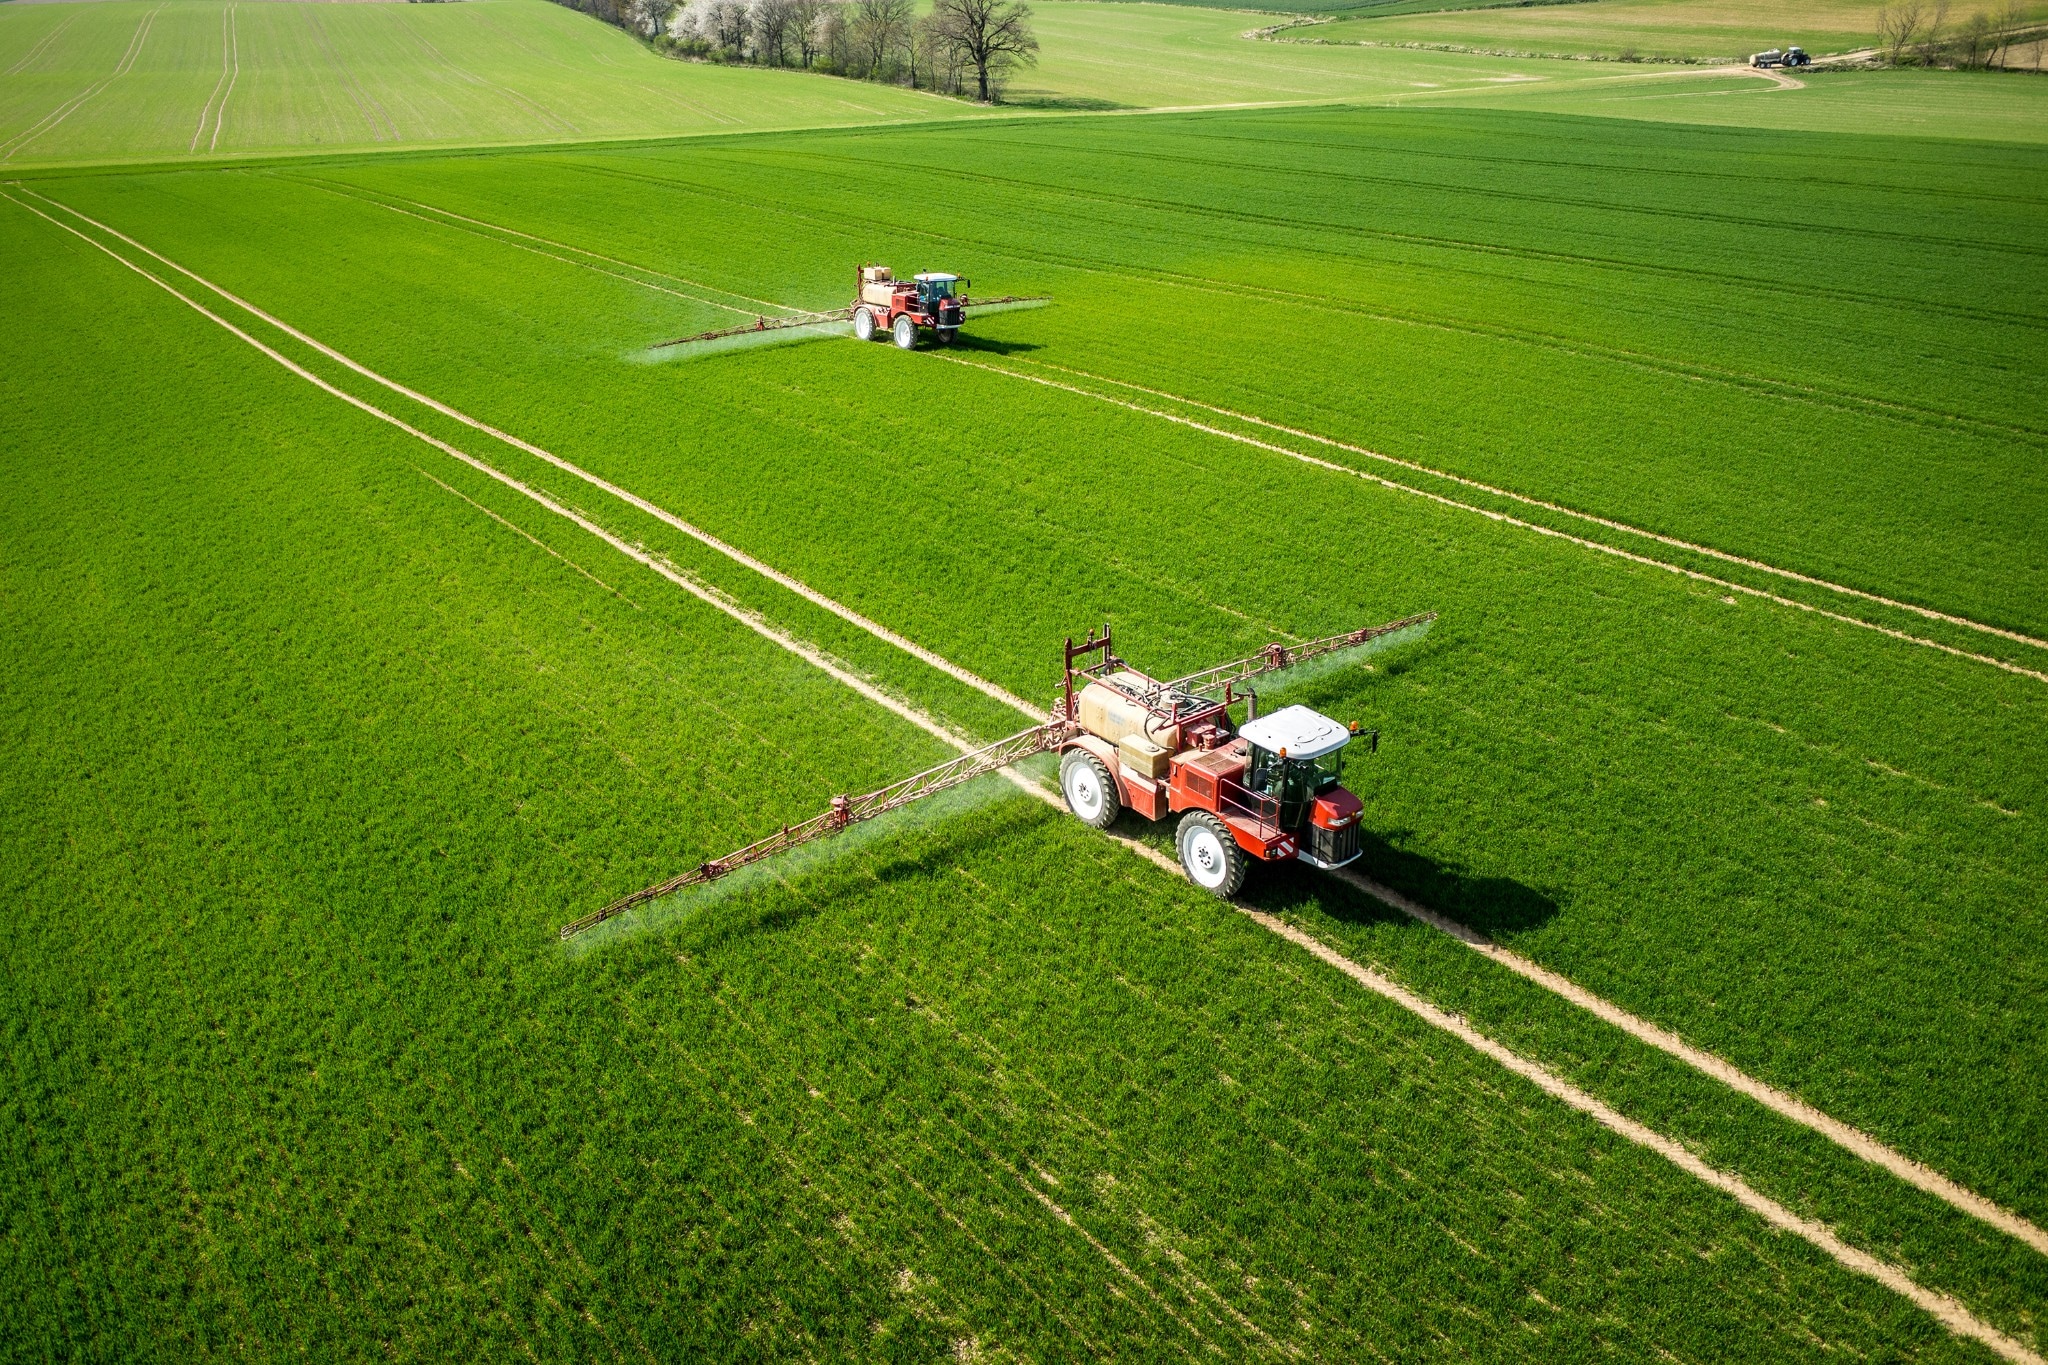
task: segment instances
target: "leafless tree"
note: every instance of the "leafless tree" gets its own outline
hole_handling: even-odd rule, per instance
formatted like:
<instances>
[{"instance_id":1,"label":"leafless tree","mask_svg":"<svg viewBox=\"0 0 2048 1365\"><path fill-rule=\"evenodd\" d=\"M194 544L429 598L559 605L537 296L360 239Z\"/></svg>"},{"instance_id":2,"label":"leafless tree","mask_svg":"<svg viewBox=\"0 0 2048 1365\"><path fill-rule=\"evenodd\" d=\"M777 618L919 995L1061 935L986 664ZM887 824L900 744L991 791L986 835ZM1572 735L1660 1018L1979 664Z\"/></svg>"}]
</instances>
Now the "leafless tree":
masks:
<instances>
[{"instance_id":1,"label":"leafless tree","mask_svg":"<svg viewBox=\"0 0 2048 1365\"><path fill-rule=\"evenodd\" d=\"M908 46L914 11L912 0L854 0L852 17L849 26L856 60L863 68L858 74L880 79L887 78Z\"/></svg>"},{"instance_id":2,"label":"leafless tree","mask_svg":"<svg viewBox=\"0 0 2048 1365\"><path fill-rule=\"evenodd\" d=\"M1912 44L1924 21L1924 10L1921 0L1903 0L1880 9L1877 16L1878 44L1886 50L1890 64L1897 65L1901 63L1905 49Z\"/></svg>"},{"instance_id":3,"label":"leafless tree","mask_svg":"<svg viewBox=\"0 0 2048 1365\"><path fill-rule=\"evenodd\" d=\"M1981 58L1987 58L1992 44L1992 21L1986 13L1980 10L1971 15L1963 26L1956 43L1956 49L1961 59L1961 64L1965 70L1977 67Z\"/></svg>"},{"instance_id":4,"label":"leafless tree","mask_svg":"<svg viewBox=\"0 0 2048 1365\"><path fill-rule=\"evenodd\" d=\"M1935 0L1926 26L1919 41L1918 51L1921 64L1930 67L1937 65L1942 54L1944 38L1943 31L1946 25L1950 0Z\"/></svg>"},{"instance_id":5,"label":"leafless tree","mask_svg":"<svg viewBox=\"0 0 2048 1365\"><path fill-rule=\"evenodd\" d=\"M1030 8L1019 0L936 0L931 14L951 44L959 50L964 63L976 72L978 100L991 103L1004 75L1015 66L1036 64L1039 45L1029 26Z\"/></svg>"},{"instance_id":6,"label":"leafless tree","mask_svg":"<svg viewBox=\"0 0 2048 1365\"><path fill-rule=\"evenodd\" d=\"M2003 68L2009 64L2010 50L2016 38L2020 37L2026 18L2026 7L2017 0L2008 0L1994 21L1993 50L1987 57L1987 66L1995 63Z\"/></svg>"},{"instance_id":7,"label":"leafless tree","mask_svg":"<svg viewBox=\"0 0 2048 1365\"><path fill-rule=\"evenodd\" d=\"M795 12L796 0L754 0L751 11L751 37L754 59L766 65L776 67L785 65L792 27L798 22Z\"/></svg>"},{"instance_id":8,"label":"leafless tree","mask_svg":"<svg viewBox=\"0 0 2048 1365\"><path fill-rule=\"evenodd\" d=\"M791 41L795 43L801 67L810 68L819 51L819 21L826 6L825 0L788 0L792 12Z\"/></svg>"}]
</instances>

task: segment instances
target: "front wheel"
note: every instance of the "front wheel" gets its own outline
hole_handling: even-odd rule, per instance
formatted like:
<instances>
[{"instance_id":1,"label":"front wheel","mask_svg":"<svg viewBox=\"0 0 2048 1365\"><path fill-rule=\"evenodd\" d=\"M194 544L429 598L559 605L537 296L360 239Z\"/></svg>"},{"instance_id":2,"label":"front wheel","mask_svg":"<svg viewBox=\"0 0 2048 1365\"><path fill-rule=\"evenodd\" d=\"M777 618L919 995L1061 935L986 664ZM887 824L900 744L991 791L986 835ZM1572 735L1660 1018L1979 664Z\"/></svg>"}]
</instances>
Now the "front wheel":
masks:
<instances>
[{"instance_id":1,"label":"front wheel","mask_svg":"<svg viewBox=\"0 0 2048 1365\"><path fill-rule=\"evenodd\" d=\"M897 317L893 327L893 338L895 346L906 351L914 349L917 338L917 326L908 315Z\"/></svg>"},{"instance_id":2,"label":"front wheel","mask_svg":"<svg viewBox=\"0 0 2048 1365\"><path fill-rule=\"evenodd\" d=\"M958 334L958 329L940 329L935 333L937 341L942 346L951 346L955 341Z\"/></svg>"},{"instance_id":3,"label":"front wheel","mask_svg":"<svg viewBox=\"0 0 2048 1365\"><path fill-rule=\"evenodd\" d=\"M1121 806L1115 779L1101 761L1084 750L1074 749L1065 753L1060 766L1061 788L1071 810L1082 822L1096 829L1106 829L1115 821Z\"/></svg>"},{"instance_id":4,"label":"front wheel","mask_svg":"<svg viewBox=\"0 0 2048 1365\"><path fill-rule=\"evenodd\" d=\"M865 307L856 309L853 319L854 333L857 339L864 342L872 340L876 330L875 319L871 311Z\"/></svg>"},{"instance_id":5,"label":"front wheel","mask_svg":"<svg viewBox=\"0 0 2048 1365\"><path fill-rule=\"evenodd\" d=\"M1190 881L1220 898L1230 898L1241 888L1247 871L1247 859L1228 826L1211 812L1189 811L1180 824L1176 841L1181 863Z\"/></svg>"}]
</instances>

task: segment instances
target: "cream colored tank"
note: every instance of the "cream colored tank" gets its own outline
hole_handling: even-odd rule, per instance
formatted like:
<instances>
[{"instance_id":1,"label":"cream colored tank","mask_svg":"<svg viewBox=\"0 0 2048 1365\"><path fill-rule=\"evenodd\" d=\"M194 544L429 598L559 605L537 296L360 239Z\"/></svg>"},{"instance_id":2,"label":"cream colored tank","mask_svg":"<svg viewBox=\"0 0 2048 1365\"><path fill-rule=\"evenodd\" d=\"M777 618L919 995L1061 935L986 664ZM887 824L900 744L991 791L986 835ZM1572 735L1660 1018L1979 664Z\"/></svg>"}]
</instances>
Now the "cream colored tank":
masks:
<instances>
[{"instance_id":1,"label":"cream colored tank","mask_svg":"<svg viewBox=\"0 0 2048 1365\"><path fill-rule=\"evenodd\" d=\"M1179 727L1155 718L1140 704L1101 682L1091 682L1079 694L1077 701L1078 719L1083 729L1114 744L1129 736L1140 736L1170 753L1182 748ZM1114 679L1137 690L1147 686L1150 681L1127 670L1110 675Z\"/></svg>"}]
</instances>

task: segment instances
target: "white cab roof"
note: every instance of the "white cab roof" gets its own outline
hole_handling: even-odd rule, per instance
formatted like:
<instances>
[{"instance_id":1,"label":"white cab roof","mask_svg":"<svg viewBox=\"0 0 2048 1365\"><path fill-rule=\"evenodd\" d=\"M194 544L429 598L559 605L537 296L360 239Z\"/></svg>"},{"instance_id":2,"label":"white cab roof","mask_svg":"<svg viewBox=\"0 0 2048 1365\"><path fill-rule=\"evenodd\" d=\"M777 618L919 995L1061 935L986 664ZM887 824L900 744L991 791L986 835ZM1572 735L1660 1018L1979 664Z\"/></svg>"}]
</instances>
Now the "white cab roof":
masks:
<instances>
[{"instance_id":1,"label":"white cab roof","mask_svg":"<svg viewBox=\"0 0 2048 1365\"><path fill-rule=\"evenodd\" d=\"M938 282L948 282L957 281L959 277L953 274L941 273L921 273L914 276L917 281Z\"/></svg>"},{"instance_id":2,"label":"white cab roof","mask_svg":"<svg viewBox=\"0 0 2048 1365\"><path fill-rule=\"evenodd\" d=\"M1258 746L1276 753L1284 749L1289 758L1312 759L1342 748L1352 737L1346 727L1302 705L1292 705L1247 722L1239 730L1240 736Z\"/></svg>"}]
</instances>

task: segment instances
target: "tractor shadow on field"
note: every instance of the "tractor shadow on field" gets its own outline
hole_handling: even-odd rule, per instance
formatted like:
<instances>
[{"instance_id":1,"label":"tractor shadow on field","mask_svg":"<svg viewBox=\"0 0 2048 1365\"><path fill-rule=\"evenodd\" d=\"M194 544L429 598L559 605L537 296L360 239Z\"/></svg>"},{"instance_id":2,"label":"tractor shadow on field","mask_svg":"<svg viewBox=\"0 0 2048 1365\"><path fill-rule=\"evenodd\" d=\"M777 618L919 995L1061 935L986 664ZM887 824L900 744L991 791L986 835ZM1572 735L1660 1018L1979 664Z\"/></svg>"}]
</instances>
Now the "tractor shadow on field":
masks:
<instances>
[{"instance_id":1,"label":"tractor shadow on field","mask_svg":"<svg viewBox=\"0 0 2048 1365\"><path fill-rule=\"evenodd\" d=\"M1004 356L1038 351L1042 346L1036 343L1006 340L970 333L963 330L958 333L952 347L956 351L985 353Z\"/></svg>"},{"instance_id":2,"label":"tractor shadow on field","mask_svg":"<svg viewBox=\"0 0 2048 1365\"><path fill-rule=\"evenodd\" d=\"M1361 831L1362 856L1353 866L1366 877L1458 923L1496 939L1541 926L1558 913L1560 904L1549 894L1510 878L1476 875L1397 846L1409 831ZM1363 891L1301 865L1291 864L1250 880L1242 898L1249 905L1276 913L1311 899L1333 918L1345 923L1411 922L1402 912Z\"/></svg>"}]
</instances>

